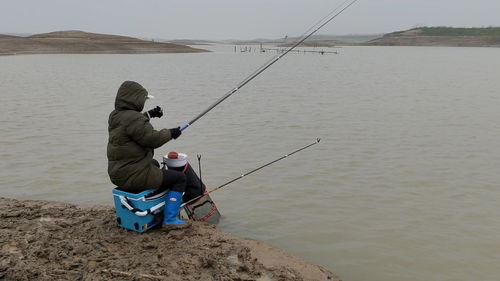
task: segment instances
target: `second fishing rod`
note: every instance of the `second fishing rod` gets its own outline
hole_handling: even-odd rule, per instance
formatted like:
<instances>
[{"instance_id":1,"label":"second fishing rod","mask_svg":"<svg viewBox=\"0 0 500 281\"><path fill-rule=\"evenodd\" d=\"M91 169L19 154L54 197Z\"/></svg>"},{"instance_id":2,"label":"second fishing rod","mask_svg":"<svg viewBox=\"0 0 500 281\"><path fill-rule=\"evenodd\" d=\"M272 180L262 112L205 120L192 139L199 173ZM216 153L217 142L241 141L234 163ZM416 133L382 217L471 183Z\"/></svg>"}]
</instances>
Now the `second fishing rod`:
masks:
<instances>
[{"instance_id":1,"label":"second fishing rod","mask_svg":"<svg viewBox=\"0 0 500 281\"><path fill-rule=\"evenodd\" d=\"M181 127L181 132L185 130L202 117L214 108L239 90L283 57L293 50L302 43L309 38L319 30L338 16L358 0L354 0L350 1L348 0L336 7L336 8L310 28L290 47L284 52L275 56L268 61L239 83L232 89L227 92L227 93L212 104L206 109L186 124Z\"/></svg>"},{"instance_id":2,"label":"second fishing rod","mask_svg":"<svg viewBox=\"0 0 500 281\"><path fill-rule=\"evenodd\" d=\"M181 205L181 207L185 206L191 203L196 201L204 196L214 192L242 178L260 170L271 165L288 157L304 150L319 143L321 139L317 138L315 142L312 143L300 148L293 151L267 163L260 166L233 179L217 187L186 202ZM203 183L201 181L201 167L200 160L201 156L199 155L198 154L198 159L200 174L200 186L203 186Z\"/></svg>"}]
</instances>

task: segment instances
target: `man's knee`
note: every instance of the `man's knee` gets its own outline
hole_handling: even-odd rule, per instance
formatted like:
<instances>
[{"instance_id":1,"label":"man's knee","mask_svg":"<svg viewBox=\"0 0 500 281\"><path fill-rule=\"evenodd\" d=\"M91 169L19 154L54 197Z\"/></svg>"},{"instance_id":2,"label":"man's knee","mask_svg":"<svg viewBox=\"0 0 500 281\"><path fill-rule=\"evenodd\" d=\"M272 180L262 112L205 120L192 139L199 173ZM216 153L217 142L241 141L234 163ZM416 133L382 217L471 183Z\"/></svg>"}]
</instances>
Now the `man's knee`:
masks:
<instances>
[{"instance_id":1,"label":"man's knee","mask_svg":"<svg viewBox=\"0 0 500 281\"><path fill-rule=\"evenodd\" d=\"M175 183L173 183L170 189L179 192L185 192L186 186L186 175L183 173L179 173L175 181Z\"/></svg>"},{"instance_id":2,"label":"man's knee","mask_svg":"<svg viewBox=\"0 0 500 281\"><path fill-rule=\"evenodd\" d=\"M164 170L162 187L163 187L179 192L185 192L186 184L186 176L184 173L176 171L170 170Z\"/></svg>"}]
</instances>

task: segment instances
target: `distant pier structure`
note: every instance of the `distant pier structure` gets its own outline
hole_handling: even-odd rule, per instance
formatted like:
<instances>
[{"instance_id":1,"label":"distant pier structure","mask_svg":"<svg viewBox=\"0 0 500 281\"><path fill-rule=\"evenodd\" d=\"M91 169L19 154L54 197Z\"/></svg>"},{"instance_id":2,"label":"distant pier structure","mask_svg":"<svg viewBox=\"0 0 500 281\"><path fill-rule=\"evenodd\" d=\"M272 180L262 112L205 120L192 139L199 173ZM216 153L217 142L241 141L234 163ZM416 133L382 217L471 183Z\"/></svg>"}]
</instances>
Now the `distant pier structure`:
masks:
<instances>
[{"instance_id":1,"label":"distant pier structure","mask_svg":"<svg viewBox=\"0 0 500 281\"><path fill-rule=\"evenodd\" d=\"M245 52L252 52L252 47L250 46L240 46L240 52L244 53ZM253 51L255 52L256 51L256 47L253 47ZM235 53L236 51L236 45L235 47Z\"/></svg>"},{"instance_id":2,"label":"distant pier structure","mask_svg":"<svg viewBox=\"0 0 500 281\"><path fill-rule=\"evenodd\" d=\"M284 53L286 52L288 48L281 47L269 48L264 48L261 43L259 47L255 46L234 46L234 52L237 53L239 49L240 54L241 53L245 53L258 52L262 53L269 52ZM313 50L301 49L295 49L290 51L290 52L297 53L301 53L305 54L308 53L312 53L324 55L325 54L338 54L338 51Z\"/></svg>"}]
</instances>

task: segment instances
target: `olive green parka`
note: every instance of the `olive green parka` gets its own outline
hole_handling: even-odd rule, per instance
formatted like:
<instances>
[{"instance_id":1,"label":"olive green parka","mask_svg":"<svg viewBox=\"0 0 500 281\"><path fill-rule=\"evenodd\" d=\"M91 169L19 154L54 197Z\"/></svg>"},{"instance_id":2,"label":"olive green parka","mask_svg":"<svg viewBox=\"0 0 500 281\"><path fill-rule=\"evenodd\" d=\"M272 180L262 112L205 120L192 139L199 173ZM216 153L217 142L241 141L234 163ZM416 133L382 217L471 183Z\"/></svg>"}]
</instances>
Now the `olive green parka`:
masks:
<instances>
[{"instance_id":1,"label":"olive green parka","mask_svg":"<svg viewBox=\"0 0 500 281\"><path fill-rule=\"evenodd\" d=\"M109 139L107 147L108 167L108 172L111 182L120 188L125 190L134 191L160 187L163 179L163 175L162 170L152 164L154 149L160 147L171 139L171 134L169 129L163 129L159 131L154 130L149 121L148 115L142 113L148 92L138 83L131 81L125 81L118 90L115 102L115 109L109 116L108 125Z\"/></svg>"}]
</instances>

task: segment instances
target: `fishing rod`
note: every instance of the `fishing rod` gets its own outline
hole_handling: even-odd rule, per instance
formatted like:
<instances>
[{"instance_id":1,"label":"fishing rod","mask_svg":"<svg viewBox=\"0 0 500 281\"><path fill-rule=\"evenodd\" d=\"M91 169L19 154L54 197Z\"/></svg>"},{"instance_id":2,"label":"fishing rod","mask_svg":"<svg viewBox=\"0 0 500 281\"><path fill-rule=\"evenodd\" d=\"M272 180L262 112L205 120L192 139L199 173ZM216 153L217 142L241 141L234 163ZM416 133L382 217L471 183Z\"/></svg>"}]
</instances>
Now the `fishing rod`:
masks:
<instances>
[{"instance_id":1,"label":"fishing rod","mask_svg":"<svg viewBox=\"0 0 500 281\"><path fill-rule=\"evenodd\" d=\"M180 128L182 132L218 105L236 92L247 84L264 71L302 43L314 34L319 30L338 16L358 0L353 0L351 1L347 0L338 6L331 12L306 31L302 36L301 39L294 44L281 54L279 54L271 59L239 83L232 89L228 91L225 95L220 98L201 113L185 125ZM343 6L348 3L345 7ZM316 28L314 27L319 26Z\"/></svg>"},{"instance_id":2,"label":"fishing rod","mask_svg":"<svg viewBox=\"0 0 500 281\"><path fill-rule=\"evenodd\" d=\"M307 145L283 156L279 158L265 164L248 172L241 175L215 188L211 190L206 193L196 197L182 204L181 207L183 207L188 204L199 199L204 196L214 192L238 180L259 170L266 167L271 165L292 155L308 148L319 143L321 139L317 138L315 142Z\"/></svg>"}]
</instances>

